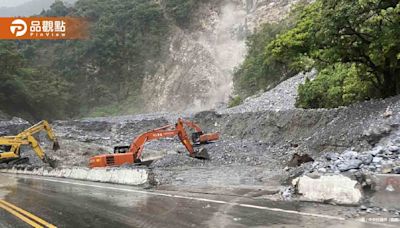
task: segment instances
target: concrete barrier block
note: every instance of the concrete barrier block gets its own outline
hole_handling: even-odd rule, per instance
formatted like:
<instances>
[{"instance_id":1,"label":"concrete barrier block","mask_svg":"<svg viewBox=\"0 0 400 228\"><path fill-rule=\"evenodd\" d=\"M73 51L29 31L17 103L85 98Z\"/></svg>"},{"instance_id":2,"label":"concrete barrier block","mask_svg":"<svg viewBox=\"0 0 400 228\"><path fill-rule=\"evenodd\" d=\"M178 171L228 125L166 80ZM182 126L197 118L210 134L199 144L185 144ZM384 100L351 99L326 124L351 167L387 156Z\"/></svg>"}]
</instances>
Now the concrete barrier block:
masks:
<instances>
[{"instance_id":1,"label":"concrete barrier block","mask_svg":"<svg viewBox=\"0 0 400 228\"><path fill-rule=\"evenodd\" d=\"M111 177L111 173L106 169L91 169L88 174L88 178L87 179L91 181L104 182L110 182L112 180Z\"/></svg>"},{"instance_id":2,"label":"concrete barrier block","mask_svg":"<svg viewBox=\"0 0 400 228\"><path fill-rule=\"evenodd\" d=\"M66 178L71 175L72 170L68 168L63 168L65 169L61 169L60 177Z\"/></svg>"},{"instance_id":3,"label":"concrete barrier block","mask_svg":"<svg viewBox=\"0 0 400 228\"><path fill-rule=\"evenodd\" d=\"M82 168L74 167L76 168L72 168L70 175L65 178L69 178L82 180L86 180L88 175L89 169L87 168Z\"/></svg>"},{"instance_id":4,"label":"concrete barrier block","mask_svg":"<svg viewBox=\"0 0 400 228\"><path fill-rule=\"evenodd\" d=\"M60 169L54 169L49 171L49 176L52 177L61 177L61 174L62 170Z\"/></svg>"},{"instance_id":5,"label":"concrete barrier block","mask_svg":"<svg viewBox=\"0 0 400 228\"><path fill-rule=\"evenodd\" d=\"M16 174L34 175L41 176L75 179L80 180L84 180L107 183L111 183L133 185L141 185L147 183L148 179L148 174L146 169L137 169L115 168L100 168L92 169L81 167L73 167L71 168L62 168L52 169L38 168L33 170L23 169L19 170L15 168L1 170L1 172Z\"/></svg>"}]
</instances>

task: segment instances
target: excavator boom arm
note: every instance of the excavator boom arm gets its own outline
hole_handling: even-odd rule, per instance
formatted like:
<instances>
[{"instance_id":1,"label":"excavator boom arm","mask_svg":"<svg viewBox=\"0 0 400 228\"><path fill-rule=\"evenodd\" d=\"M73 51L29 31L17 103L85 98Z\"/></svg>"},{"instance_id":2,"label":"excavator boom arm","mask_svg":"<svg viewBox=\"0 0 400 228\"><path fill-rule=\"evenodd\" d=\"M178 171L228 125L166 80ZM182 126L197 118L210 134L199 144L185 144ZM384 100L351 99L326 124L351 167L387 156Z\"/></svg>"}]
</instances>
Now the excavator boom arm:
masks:
<instances>
[{"instance_id":1,"label":"excavator boom arm","mask_svg":"<svg viewBox=\"0 0 400 228\"><path fill-rule=\"evenodd\" d=\"M200 126L193 122L192 121L182 120L182 124L183 123L187 126L195 130L196 133L200 133L200 132L202 133L203 132Z\"/></svg>"},{"instance_id":2,"label":"excavator boom arm","mask_svg":"<svg viewBox=\"0 0 400 228\"><path fill-rule=\"evenodd\" d=\"M142 153L144 146L146 142L162 138L169 138L177 136L188 151L191 157L202 159L208 159L209 157L207 152L205 149L198 151L194 149L193 144L188 135L185 129L185 126L192 128L199 137L196 137L196 143L202 144L219 139L219 133L208 134L203 134L201 128L196 124L192 122L183 120L180 117L175 125L169 125L146 132L136 137L132 142L127 152L127 147L115 147L113 155L108 154L95 156L90 159L89 165L91 168L121 165L126 164L136 163L141 161Z\"/></svg>"},{"instance_id":3,"label":"excavator boom arm","mask_svg":"<svg viewBox=\"0 0 400 228\"><path fill-rule=\"evenodd\" d=\"M53 150L58 150L59 148L59 144L54 132L51 126L46 120L43 120L38 123L25 130L17 135L17 137L26 138L35 134L39 133L41 131L46 131L48 137L53 143Z\"/></svg>"},{"instance_id":4,"label":"excavator boom arm","mask_svg":"<svg viewBox=\"0 0 400 228\"><path fill-rule=\"evenodd\" d=\"M170 129L171 125L153 130L149 132L144 133L134 139L130 147L129 152L130 153L134 154L135 161L136 160L140 160L141 158L143 149L146 142L159 139L162 138L171 138L177 136L178 136L180 140L184 145L189 152L190 154L194 153L194 150L192 145L183 127L182 123L178 122L178 123L175 128L176 129Z\"/></svg>"}]
</instances>

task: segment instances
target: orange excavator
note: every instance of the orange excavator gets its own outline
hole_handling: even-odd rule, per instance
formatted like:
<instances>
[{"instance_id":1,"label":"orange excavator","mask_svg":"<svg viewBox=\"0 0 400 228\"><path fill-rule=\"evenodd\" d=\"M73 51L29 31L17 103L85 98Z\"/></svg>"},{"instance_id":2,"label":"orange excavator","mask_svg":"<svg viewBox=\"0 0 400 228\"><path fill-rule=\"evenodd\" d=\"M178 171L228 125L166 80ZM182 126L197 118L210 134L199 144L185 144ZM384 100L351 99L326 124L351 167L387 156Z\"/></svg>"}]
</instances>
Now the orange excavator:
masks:
<instances>
[{"instance_id":1,"label":"orange excavator","mask_svg":"<svg viewBox=\"0 0 400 228\"><path fill-rule=\"evenodd\" d=\"M113 166L118 166L126 164L141 163L142 153L146 142L163 138L169 138L177 136L188 151L191 157L202 159L209 159L208 151L204 148L199 150L193 148L201 144L206 144L215 141L219 139L219 133L215 133L205 134L199 126L193 122L179 118L176 124L172 124L143 133L135 138L130 146L118 146L114 148L114 154L108 154L95 156L91 158L89 164L90 168ZM193 129L192 137L191 141L185 129L185 126Z\"/></svg>"}]
</instances>

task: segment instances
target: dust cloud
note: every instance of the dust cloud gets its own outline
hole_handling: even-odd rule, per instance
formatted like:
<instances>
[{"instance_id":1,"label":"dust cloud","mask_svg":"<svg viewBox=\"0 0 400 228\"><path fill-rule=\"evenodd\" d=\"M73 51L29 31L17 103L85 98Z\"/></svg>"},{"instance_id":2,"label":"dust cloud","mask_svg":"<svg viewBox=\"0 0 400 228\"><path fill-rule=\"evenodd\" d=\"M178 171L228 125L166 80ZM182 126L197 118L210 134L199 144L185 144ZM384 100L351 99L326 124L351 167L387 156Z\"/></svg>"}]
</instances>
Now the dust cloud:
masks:
<instances>
[{"instance_id":1,"label":"dust cloud","mask_svg":"<svg viewBox=\"0 0 400 228\"><path fill-rule=\"evenodd\" d=\"M228 102L230 96L233 90L233 74L234 70L244 59L246 52L245 38L247 33L246 22L246 8L241 4L234 3L231 1L225 1L225 4L221 8L221 12L219 16L214 31L210 34L202 34L199 41L211 54L215 60L216 66L221 73L209 79L211 83L211 87L208 93L209 100L197 109L203 109L212 108L219 104Z\"/></svg>"}]
</instances>

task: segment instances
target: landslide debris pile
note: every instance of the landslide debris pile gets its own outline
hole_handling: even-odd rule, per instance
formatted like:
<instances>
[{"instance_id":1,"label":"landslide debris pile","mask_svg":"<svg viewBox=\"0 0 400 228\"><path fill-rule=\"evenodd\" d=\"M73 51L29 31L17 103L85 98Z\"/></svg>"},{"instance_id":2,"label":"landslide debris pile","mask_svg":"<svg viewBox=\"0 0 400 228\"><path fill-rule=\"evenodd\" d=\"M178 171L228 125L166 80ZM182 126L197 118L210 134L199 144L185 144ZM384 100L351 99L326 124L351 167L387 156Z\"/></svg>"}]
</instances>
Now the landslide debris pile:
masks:
<instances>
[{"instance_id":1,"label":"landslide debris pile","mask_svg":"<svg viewBox=\"0 0 400 228\"><path fill-rule=\"evenodd\" d=\"M284 82L275 89L267 92L256 98L250 99L243 104L233 109L180 114L163 113L131 116L94 118L66 121L54 121L53 126L63 148L57 152L51 152L49 147L45 148L53 158L59 160L61 166L87 166L89 157L99 154L112 153L114 146L129 145L134 137L143 132L175 122L179 116L199 123L206 132L220 131L222 139L215 143L206 145L211 158L210 162L189 158L186 151L177 139L165 139L151 142L146 145L143 155L149 159L162 157L151 164L152 178L156 184L187 186L200 185L225 186L278 184L299 173L316 171L337 172L353 170L367 170L373 172L387 172L386 163L392 163L392 172L397 172L398 151L394 150L400 145L397 141L400 103L399 97L360 103L347 107L332 109L306 110L294 108L294 96L280 104L283 96L278 96L281 91L292 91L284 94L292 94L294 90L289 90L290 86L300 83L306 78L303 74ZM310 155L316 162L303 164L300 168L292 168L287 172L285 168L294 153ZM0 121L0 133L13 128L12 121ZM333 155L327 160L327 154ZM282 108L284 103L287 108Z\"/></svg>"},{"instance_id":2,"label":"landslide debris pile","mask_svg":"<svg viewBox=\"0 0 400 228\"><path fill-rule=\"evenodd\" d=\"M30 126L30 123L20 118L15 117L13 118L8 118L0 119L0 136L12 135L16 135L17 134L21 131L25 129Z\"/></svg>"},{"instance_id":3,"label":"landslide debris pile","mask_svg":"<svg viewBox=\"0 0 400 228\"><path fill-rule=\"evenodd\" d=\"M286 110L295 109L295 105L296 101L298 86L305 82L306 78L314 79L316 75L316 71L312 70L311 72L305 73L301 73L281 83L272 89L262 94L251 97L245 100L243 104L232 108L227 109L219 110L220 113L233 113L254 112L266 110Z\"/></svg>"},{"instance_id":4,"label":"landslide debris pile","mask_svg":"<svg viewBox=\"0 0 400 228\"><path fill-rule=\"evenodd\" d=\"M328 152L319 157L317 161L312 166L307 169L308 172L333 173L347 172L363 174L369 173L400 174L400 131L398 123L399 119L399 104L396 102L394 106L389 106L389 109L383 114L383 118L387 119L383 125L377 126L372 125L369 129L364 132L363 135L371 145L371 149L365 150L361 149L357 151L353 148L346 150L342 153Z\"/></svg>"}]
</instances>

